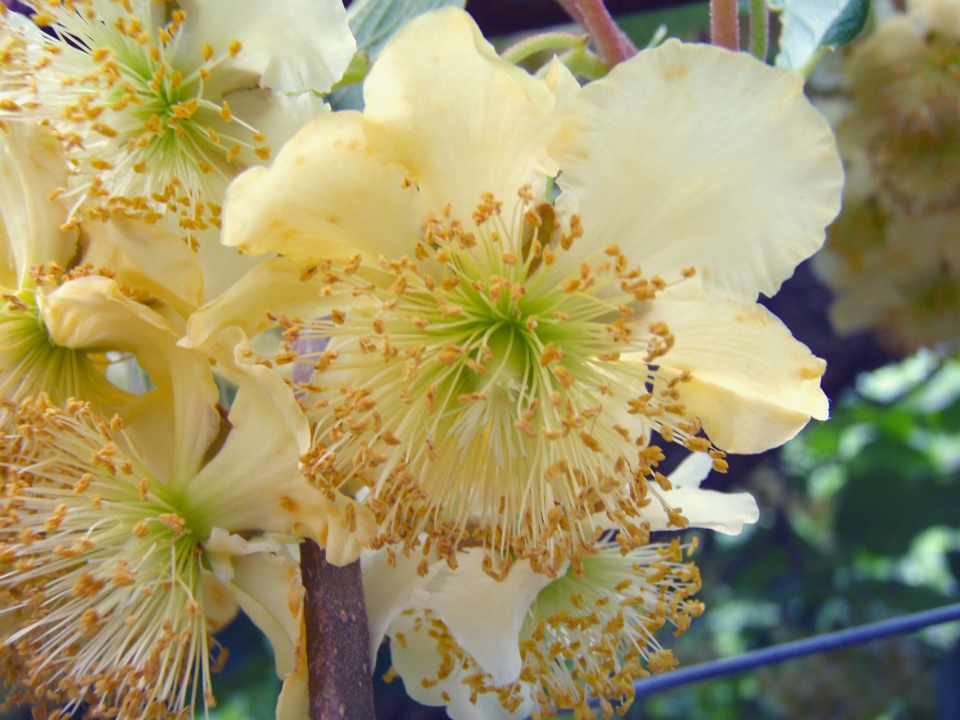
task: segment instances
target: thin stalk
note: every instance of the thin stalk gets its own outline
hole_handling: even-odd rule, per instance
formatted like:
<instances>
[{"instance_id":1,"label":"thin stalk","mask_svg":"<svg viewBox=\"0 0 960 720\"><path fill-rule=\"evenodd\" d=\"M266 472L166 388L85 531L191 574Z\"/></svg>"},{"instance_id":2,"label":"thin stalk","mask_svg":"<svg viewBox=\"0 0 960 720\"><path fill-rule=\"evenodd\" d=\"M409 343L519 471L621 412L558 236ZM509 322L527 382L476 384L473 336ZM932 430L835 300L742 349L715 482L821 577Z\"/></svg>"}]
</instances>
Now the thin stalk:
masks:
<instances>
[{"instance_id":1,"label":"thin stalk","mask_svg":"<svg viewBox=\"0 0 960 720\"><path fill-rule=\"evenodd\" d=\"M750 52L760 60L766 61L768 51L769 35L769 8L767 0L751 0L750 5Z\"/></svg>"},{"instance_id":2,"label":"thin stalk","mask_svg":"<svg viewBox=\"0 0 960 720\"><path fill-rule=\"evenodd\" d=\"M586 28L586 21L579 4L578 0L557 0L557 2L568 14L575 22L585 28Z\"/></svg>"},{"instance_id":3,"label":"thin stalk","mask_svg":"<svg viewBox=\"0 0 960 720\"><path fill-rule=\"evenodd\" d=\"M375 720L368 627L359 560L341 568L326 562L325 552L311 539L301 543L301 571L305 594L305 616L310 704L309 720Z\"/></svg>"},{"instance_id":4,"label":"thin stalk","mask_svg":"<svg viewBox=\"0 0 960 720\"><path fill-rule=\"evenodd\" d=\"M602 0L556 0L570 15L570 16L588 32L595 43L600 56L609 68L637 54L637 48L615 22L604 4Z\"/></svg>"},{"instance_id":5,"label":"thin stalk","mask_svg":"<svg viewBox=\"0 0 960 720\"><path fill-rule=\"evenodd\" d=\"M824 57L830 50L830 48L820 45L814 52L804 65L800 68L799 73L806 79L808 80L814 70Z\"/></svg>"},{"instance_id":6,"label":"thin stalk","mask_svg":"<svg viewBox=\"0 0 960 720\"><path fill-rule=\"evenodd\" d=\"M589 36L560 32L549 32L535 35L525 38L502 52L500 57L508 62L516 64L539 52L556 49L584 49L589 41Z\"/></svg>"},{"instance_id":7,"label":"thin stalk","mask_svg":"<svg viewBox=\"0 0 960 720\"><path fill-rule=\"evenodd\" d=\"M711 40L712 44L735 51L740 50L739 25L739 10L737 0L710 0Z\"/></svg>"}]
</instances>

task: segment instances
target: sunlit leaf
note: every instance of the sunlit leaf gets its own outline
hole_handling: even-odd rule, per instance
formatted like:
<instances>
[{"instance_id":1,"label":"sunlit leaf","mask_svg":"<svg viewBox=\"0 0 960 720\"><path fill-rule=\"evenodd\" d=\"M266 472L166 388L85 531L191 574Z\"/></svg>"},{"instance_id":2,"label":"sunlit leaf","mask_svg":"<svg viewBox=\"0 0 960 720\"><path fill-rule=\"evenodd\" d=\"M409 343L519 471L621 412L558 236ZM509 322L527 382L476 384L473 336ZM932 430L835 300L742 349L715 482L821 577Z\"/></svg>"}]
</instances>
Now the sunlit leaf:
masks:
<instances>
[{"instance_id":1,"label":"sunlit leaf","mask_svg":"<svg viewBox=\"0 0 960 720\"><path fill-rule=\"evenodd\" d=\"M777 66L799 71L803 70L820 47L838 47L851 41L862 29L866 21L870 5L869 0L774 0L770 5L781 12L780 51L776 59Z\"/></svg>"},{"instance_id":2,"label":"sunlit leaf","mask_svg":"<svg viewBox=\"0 0 960 720\"><path fill-rule=\"evenodd\" d=\"M398 29L411 19L426 12L447 6L465 7L465 0L355 0L348 8L348 20L350 27L356 38L359 51L365 51L374 57Z\"/></svg>"}]
</instances>

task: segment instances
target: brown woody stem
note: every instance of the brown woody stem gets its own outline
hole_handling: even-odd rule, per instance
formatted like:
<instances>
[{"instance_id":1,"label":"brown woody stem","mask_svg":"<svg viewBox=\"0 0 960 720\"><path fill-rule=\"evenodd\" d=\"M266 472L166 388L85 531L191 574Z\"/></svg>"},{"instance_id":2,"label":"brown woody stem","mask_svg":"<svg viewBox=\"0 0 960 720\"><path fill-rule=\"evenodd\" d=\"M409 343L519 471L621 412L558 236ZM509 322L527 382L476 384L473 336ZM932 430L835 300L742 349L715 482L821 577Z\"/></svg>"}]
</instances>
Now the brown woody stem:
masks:
<instances>
[{"instance_id":1,"label":"brown woody stem","mask_svg":"<svg viewBox=\"0 0 960 720\"><path fill-rule=\"evenodd\" d=\"M311 539L301 543L301 571L305 594L305 615L310 701L309 720L375 720L369 649L369 634L359 560L341 568L327 562L324 551Z\"/></svg>"},{"instance_id":2,"label":"brown woody stem","mask_svg":"<svg viewBox=\"0 0 960 720\"><path fill-rule=\"evenodd\" d=\"M712 44L735 51L740 49L739 9L737 0L710 0L711 34Z\"/></svg>"},{"instance_id":3,"label":"brown woody stem","mask_svg":"<svg viewBox=\"0 0 960 720\"><path fill-rule=\"evenodd\" d=\"M557 0L567 13L589 33L594 42L601 57L609 68L637 54L637 48L615 22L604 4L603 0Z\"/></svg>"}]
</instances>

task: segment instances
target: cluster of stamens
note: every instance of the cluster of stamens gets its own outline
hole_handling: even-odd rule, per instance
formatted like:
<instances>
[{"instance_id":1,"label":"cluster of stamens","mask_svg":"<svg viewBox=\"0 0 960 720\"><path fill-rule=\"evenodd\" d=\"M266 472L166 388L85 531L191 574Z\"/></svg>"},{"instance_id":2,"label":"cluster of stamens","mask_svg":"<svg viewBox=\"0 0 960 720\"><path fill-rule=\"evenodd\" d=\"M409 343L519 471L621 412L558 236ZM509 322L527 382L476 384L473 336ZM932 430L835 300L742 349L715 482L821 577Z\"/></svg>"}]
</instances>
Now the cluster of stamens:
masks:
<instances>
[{"instance_id":1,"label":"cluster of stamens","mask_svg":"<svg viewBox=\"0 0 960 720\"><path fill-rule=\"evenodd\" d=\"M84 704L92 717L148 718L189 717L199 690L210 706L210 642L200 601L199 540L165 488L125 448L126 438L119 417L107 422L95 416L88 405L70 400L63 410L42 396L16 404L4 400L0 412L0 453L4 482L0 531L0 592L9 630L0 652L8 686L16 689L12 701L57 706L54 717L65 717Z\"/></svg>"},{"instance_id":2,"label":"cluster of stamens","mask_svg":"<svg viewBox=\"0 0 960 720\"><path fill-rule=\"evenodd\" d=\"M315 428L313 449L303 459L307 476L322 487L364 495L381 522L377 544L403 542L416 548L426 532L425 553L435 548L454 565L457 546L479 544L500 555L500 566L487 565L492 575L508 571L511 556L529 559L540 571L554 575L567 557L576 561L601 535L591 516L599 511L622 530L620 542L631 548L648 542L642 508L653 501L664 505L675 527L686 525L679 509L669 508L659 492L671 485L655 468L664 455L650 442L652 430L695 451L711 452L719 470L726 464L678 399L678 386L690 377L655 365L675 341L665 324L643 322L645 308L668 283L660 277L645 278L614 245L564 278L554 269L584 231L575 215L564 228L549 203L536 203L524 187L512 218L503 218L501 202L486 194L475 212L473 231L445 213L428 221L413 258L381 259L377 268L367 268L358 255L347 262L324 262L304 268L303 279L320 276L326 296L349 298L351 307L322 319L277 318L285 329L286 351L275 360L313 365L313 378L296 386ZM321 352L304 352L305 340L328 342Z\"/></svg>"},{"instance_id":3,"label":"cluster of stamens","mask_svg":"<svg viewBox=\"0 0 960 720\"><path fill-rule=\"evenodd\" d=\"M226 100L205 94L205 84L225 59L234 57L243 49L238 41L218 51L208 44L203 47L202 59L182 58L181 41L187 14L177 9L164 27L153 27L149 18L136 17L128 0L98 8L102 0L72 0L62 3L36 3L35 23L50 30L41 43L13 35L0 50L0 117L45 120L56 130L76 176L74 184L56 191L72 208L66 226L71 228L84 217L105 219L117 212L155 222L167 214L177 217L178 225L189 236L212 225L219 228L220 207L214 201L239 169L234 160L246 148L266 160L271 150L262 144L266 137L234 114Z\"/></svg>"},{"instance_id":4,"label":"cluster of stamens","mask_svg":"<svg viewBox=\"0 0 960 720\"><path fill-rule=\"evenodd\" d=\"M470 701L476 703L479 694L494 693L507 711L515 711L527 696L537 704L533 720L556 716L558 710L573 709L576 720L594 718L588 702L597 698L606 718L613 714L612 701L618 703L617 713L624 714L633 702L635 680L675 668L677 663L670 650L663 648L653 635L668 622L676 628L675 635L682 634L703 611L703 603L690 598L700 589L699 569L691 562L683 563L683 549L692 554L696 547L696 539L688 546L681 546L678 539L669 544L648 545L623 553L620 544L608 540L596 546L577 572L573 568L543 589L528 610L520 636L520 652L523 664L518 682L499 687L459 645L444 623L430 611L406 611L413 617L412 632L424 632L434 639L441 659L437 676L420 680L424 688L443 683L455 673L470 690ZM404 647L409 639L402 633L395 633L394 639Z\"/></svg>"}]
</instances>

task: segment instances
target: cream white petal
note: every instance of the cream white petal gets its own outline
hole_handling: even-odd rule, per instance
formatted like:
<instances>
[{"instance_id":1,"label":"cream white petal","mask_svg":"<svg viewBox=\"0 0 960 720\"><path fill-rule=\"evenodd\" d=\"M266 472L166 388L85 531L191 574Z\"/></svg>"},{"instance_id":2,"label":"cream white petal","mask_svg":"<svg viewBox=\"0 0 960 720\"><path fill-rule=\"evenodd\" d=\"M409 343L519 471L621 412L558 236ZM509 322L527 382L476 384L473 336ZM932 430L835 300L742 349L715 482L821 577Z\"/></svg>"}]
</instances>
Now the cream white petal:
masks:
<instances>
[{"instance_id":1,"label":"cream white petal","mask_svg":"<svg viewBox=\"0 0 960 720\"><path fill-rule=\"evenodd\" d=\"M234 558L257 553L276 553L282 549L280 543L266 536L256 536L249 540L240 535L228 532L222 528L214 527L203 544L204 553L210 562L211 568L218 578L227 582L232 581L235 576Z\"/></svg>"},{"instance_id":2,"label":"cream white petal","mask_svg":"<svg viewBox=\"0 0 960 720\"><path fill-rule=\"evenodd\" d=\"M706 479L712 468L713 459L707 453L692 453L683 460L673 472L669 474L669 479L674 488L699 488L700 484Z\"/></svg>"},{"instance_id":3,"label":"cream white petal","mask_svg":"<svg viewBox=\"0 0 960 720\"><path fill-rule=\"evenodd\" d=\"M293 669L284 680L278 699L276 709L276 720L302 720L308 717L309 711L309 685L308 662L305 640L301 640L297 647L296 661Z\"/></svg>"},{"instance_id":4,"label":"cream white petal","mask_svg":"<svg viewBox=\"0 0 960 720\"><path fill-rule=\"evenodd\" d=\"M739 535L742 531L743 525L756 523L759 518L759 511L755 498L748 493L727 493L690 487L682 487L673 490L659 492L663 499L672 509L677 510L689 521L690 527L710 529L728 535ZM651 530L678 530L676 526L669 525L667 514L655 498L644 510L643 519L650 522Z\"/></svg>"},{"instance_id":5,"label":"cream white petal","mask_svg":"<svg viewBox=\"0 0 960 720\"><path fill-rule=\"evenodd\" d=\"M41 263L54 262L65 268L77 252L76 231L63 232L59 229L66 219L66 210L58 203L50 200L51 193L67 187L68 167L59 142L49 128L27 122L8 123L0 127L0 222L3 226L19 283L24 282L31 268Z\"/></svg>"},{"instance_id":6,"label":"cream white petal","mask_svg":"<svg viewBox=\"0 0 960 720\"><path fill-rule=\"evenodd\" d=\"M17 264L12 245L6 231L5 224L0 216L0 286L9 289L17 288L19 284L19 280L17 272Z\"/></svg>"},{"instance_id":7,"label":"cream white petal","mask_svg":"<svg viewBox=\"0 0 960 720\"><path fill-rule=\"evenodd\" d=\"M142 446L155 442L171 451L169 483L175 487L186 478L193 477L202 462L206 452L219 430L220 418L215 408L219 395L206 358L198 353L177 347L176 343L180 333L158 313L126 296L114 280L103 277L86 277L69 282L42 296L40 306L43 320L54 342L63 347L104 351L110 350L132 352L158 389L147 395L157 399L156 416L150 413L144 419L153 431L144 434Z\"/></svg>"},{"instance_id":8,"label":"cream white petal","mask_svg":"<svg viewBox=\"0 0 960 720\"><path fill-rule=\"evenodd\" d=\"M176 475L175 463L180 463L177 454L176 421L174 407L174 394L171 387L165 386L151 390L138 398L136 402L123 411L125 433L147 468L158 478L167 478Z\"/></svg>"},{"instance_id":9,"label":"cream white petal","mask_svg":"<svg viewBox=\"0 0 960 720\"><path fill-rule=\"evenodd\" d=\"M653 322L664 322L676 339L675 346L656 362L668 371L689 371L694 379L679 384L678 389L689 414L699 417L708 436L719 449L737 453L756 453L781 445L799 432L812 417L824 421L829 415L829 402L819 386L826 364L795 339L779 319L759 304L658 301L654 302L646 318Z\"/></svg>"},{"instance_id":10,"label":"cream white petal","mask_svg":"<svg viewBox=\"0 0 960 720\"><path fill-rule=\"evenodd\" d=\"M243 172L228 188L223 217L222 243L254 255L272 251L299 260L351 257L359 252L374 260L381 254L397 258L411 253L418 240L426 211L415 190L400 187L407 172L398 165L385 165L371 152L362 129L360 113L345 111L318 116L285 145L269 168L255 167Z\"/></svg>"},{"instance_id":11,"label":"cream white petal","mask_svg":"<svg viewBox=\"0 0 960 720\"><path fill-rule=\"evenodd\" d=\"M670 39L656 49L646 50L614 68L606 78L589 84L580 93L551 150L561 167L559 207L568 214L579 213L585 232L577 258L615 243L650 276L658 273L669 280L678 279L681 268L694 267L709 298L754 301L759 293L773 295L799 262L813 254L824 242L824 229L839 211L843 172L829 125L803 95L803 78L795 73L770 67L748 56L707 45L685 45Z\"/></svg>"},{"instance_id":12,"label":"cream white petal","mask_svg":"<svg viewBox=\"0 0 960 720\"><path fill-rule=\"evenodd\" d=\"M201 509L208 524L232 533L253 528L268 532L290 534L295 515L281 508L282 497L294 502L302 495L309 497L313 495L299 471L299 455L309 447L309 426L288 386L265 367L255 366L264 371L253 378L254 368L239 379L241 383L227 419L231 427L222 448L185 486L184 495L195 508Z\"/></svg>"},{"instance_id":13,"label":"cream white petal","mask_svg":"<svg viewBox=\"0 0 960 720\"><path fill-rule=\"evenodd\" d=\"M252 257L236 249L220 244L219 230L211 226L206 230L194 233L199 245L196 256L201 268L203 277L204 300L210 301L219 297L236 283L247 273L270 256Z\"/></svg>"},{"instance_id":14,"label":"cream white petal","mask_svg":"<svg viewBox=\"0 0 960 720\"><path fill-rule=\"evenodd\" d=\"M393 637L398 631L404 635L406 647L396 640L391 642L391 654L394 668L403 680L407 692L415 701L432 706L446 706L447 715L454 720L522 720L528 717L535 705L528 700L523 703L512 713L503 708L495 693L477 693L475 704L471 700L471 688L462 681L474 672L473 668L465 670L459 662L444 680L429 687L424 687L421 681L425 679L436 680L442 659L437 649L436 640L428 635L430 624L425 622L420 631L415 631L412 617L400 617L391 630ZM441 693L445 693L451 698L448 702Z\"/></svg>"},{"instance_id":15,"label":"cream white petal","mask_svg":"<svg viewBox=\"0 0 960 720\"><path fill-rule=\"evenodd\" d=\"M197 57L203 44L211 43L216 54L225 53L235 39L243 45L236 57L225 59L217 68L217 74L248 74L254 78L253 86L275 89L283 92L328 91L341 77L356 51L356 42L347 24L346 13L341 0L287 0L265 3L260 0L180 0L179 4L187 14L184 54ZM209 92L233 90L237 87L223 87L214 76Z\"/></svg>"},{"instance_id":16,"label":"cream white petal","mask_svg":"<svg viewBox=\"0 0 960 720\"><path fill-rule=\"evenodd\" d=\"M313 521L317 541L325 551L327 562L337 566L344 566L357 560L361 552L368 547L376 529L376 521L369 509L346 495L338 494L335 501L324 507L325 516ZM352 506L353 523L349 519L346 510L348 506Z\"/></svg>"},{"instance_id":17,"label":"cream white petal","mask_svg":"<svg viewBox=\"0 0 960 720\"><path fill-rule=\"evenodd\" d=\"M424 588L446 562L436 559L429 565L427 574L421 576L417 570L424 556L418 553L403 554L394 550L394 566L388 564L388 548L384 547L377 550L366 550L360 555L365 604L368 621L370 640L371 668L376 665L377 652L386 634L388 626L400 612L409 606L414 591Z\"/></svg>"},{"instance_id":18,"label":"cream white petal","mask_svg":"<svg viewBox=\"0 0 960 720\"><path fill-rule=\"evenodd\" d=\"M253 337L276 324L267 317L267 311L308 318L326 316L335 305L319 296L322 285L319 277L315 275L302 281L304 274L303 265L287 258L272 258L264 261L253 268L225 292L193 314L190 318L185 345L189 347L201 347L227 328L237 326L248 337Z\"/></svg>"},{"instance_id":19,"label":"cream white petal","mask_svg":"<svg viewBox=\"0 0 960 720\"><path fill-rule=\"evenodd\" d=\"M669 476L673 489L668 491L656 490L657 495L672 509L677 510L689 521L690 527L710 529L726 534L737 535L742 532L743 525L755 523L759 518L759 510L755 499L748 493L725 493L698 488L711 471L713 460L707 453L691 453ZM668 514L656 497L643 509L643 520L649 522L652 530L679 530L676 526L670 524ZM595 514L592 519L596 526L608 528L612 525L605 514Z\"/></svg>"},{"instance_id":20,"label":"cream white petal","mask_svg":"<svg viewBox=\"0 0 960 720\"><path fill-rule=\"evenodd\" d=\"M519 634L528 610L538 593L552 581L551 577L535 572L528 561L516 561L504 580L497 581L482 570L484 552L470 551L458 557L459 566L457 570L442 569L425 589L425 601L447 626L459 645L471 655L484 670L490 674L497 685L505 685L518 680L522 667L519 645Z\"/></svg>"},{"instance_id":21,"label":"cream white petal","mask_svg":"<svg viewBox=\"0 0 960 720\"><path fill-rule=\"evenodd\" d=\"M326 548L329 562L340 565L354 561L372 534L374 521L369 511L343 495L332 502L319 490L310 485L300 472L299 457L310 445L309 427L290 389L281 378L266 367L254 364L245 367L245 373L238 375L239 388L227 419L231 427L221 448L182 489L184 501L207 524L232 532L254 529L269 533L310 537ZM356 521L353 531L344 517L347 504L353 505Z\"/></svg>"},{"instance_id":22,"label":"cream white petal","mask_svg":"<svg viewBox=\"0 0 960 720\"><path fill-rule=\"evenodd\" d=\"M233 621L239 612L239 605L228 584L209 571L201 570L201 585L203 612L207 626L213 633L223 629Z\"/></svg>"},{"instance_id":23,"label":"cream white petal","mask_svg":"<svg viewBox=\"0 0 960 720\"><path fill-rule=\"evenodd\" d=\"M234 559L235 578L230 587L246 614L268 638L274 650L277 673L284 681L277 705L276 720L304 720L308 715L309 694L303 606L304 589L301 583L298 564L282 553L257 553Z\"/></svg>"},{"instance_id":24,"label":"cream white petal","mask_svg":"<svg viewBox=\"0 0 960 720\"><path fill-rule=\"evenodd\" d=\"M543 176L556 174L556 164L545 151L559 119L553 112L557 102L545 82L500 59L466 12L450 7L416 17L400 30L384 49L364 83L364 122L372 146L387 159L404 164L435 214L450 202L453 217L468 224L483 192L491 192L504 203L504 214L510 218L512 206L518 202L517 191L526 183L543 186Z\"/></svg>"},{"instance_id":25,"label":"cream white petal","mask_svg":"<svg viewBox=\"0 0 960 720\"><path fill-rule=\"evenodd\" d=\"M203 273L195 255L179 236L165 230L161 226L150 224L118 215L105 222L84 223L81 229L81 242L84 248L83 261L99 268L106 268L114 272L117 281L126 287L144 289L169 304L185 317L201 305L203 298Z\"/></svg>"},{"instance_id":26,"label":"cream white petal","mask_svg":"<svg viewBox=\"0 0 960 720\"><path fill-rule=\"evenodd\" d=\"M575 99L581 88L580 84L570 70L555 55L554 58L538 72L538 76L543 78L556 100L554 111L558 118L562 116L572 108Z\"/></svg>"},{"instance_id":27,"label":"cream white petal","mask_svg":"<svg viewBox=\"0 0 960 720\"><path fill-rule=\"evenodd\" d=\"M219 367L239 388L228 418L230 430L219 452L192 482L194 487L187 493L206 522L238 531L253 528L269 532L313 538L326 550L327 559L336 566L354 562L368 544L376 525L372 512L353 499L339 493L331 500L305 480L299 471L299 456L310 446L309 428L289 386L270 369L255 362L249 342L240 327L231 325L225 328L213 327L199 348L205 356L219 363ZM273 431L265 437L263 427Z\"/></svg>"},{"instance_id":28,"label":"cream white petal","mask_svg":"<svg viewBox=\"0 0 960 720\"><path fill-rule=\"evenodd\" d=\"M234 562L235 572L232 588L242 609L267 637L274 649L277 675L283 678L293 671L296 663L297 646L301 635L303 589L297 564L281 555L270 553L257 553L235 558Z\"/></svg>"},{"instance_id":29,"label":"cream white petal","mask_svg":"<svg viewBox=\"0 0 960 720\"><path fill-rule=\"evenodd\" d=\"M313 118L330 111L330 106L319 96L312 92L303 92L292 95L266 89L251 89L237 91L229 94L226 99L234 116L247 123L267 137L263 144L270 148L274 155ZM242 148L237 158L246 167L266 164L251 148ZM230 134L228 129L224 134Z\"/></svg>"}]
</instances>

